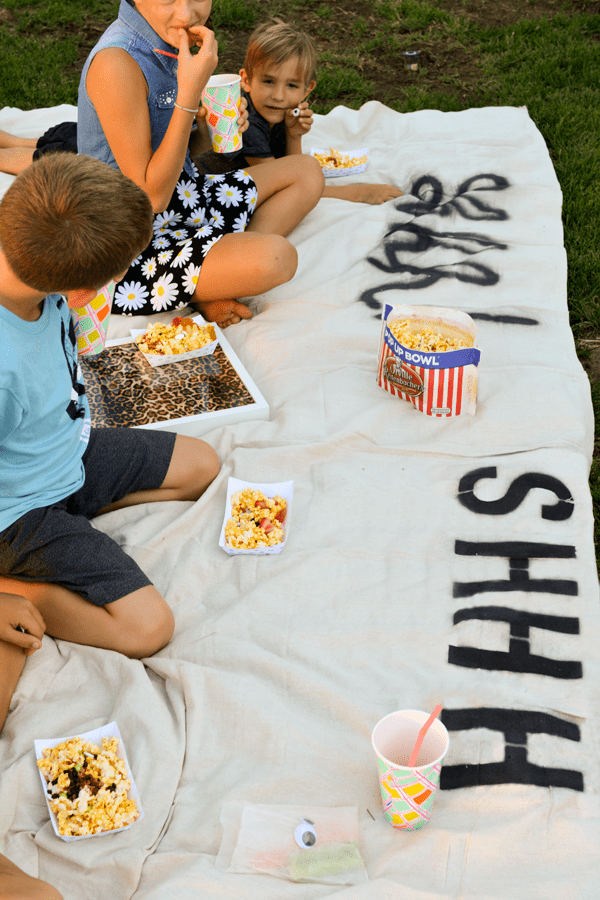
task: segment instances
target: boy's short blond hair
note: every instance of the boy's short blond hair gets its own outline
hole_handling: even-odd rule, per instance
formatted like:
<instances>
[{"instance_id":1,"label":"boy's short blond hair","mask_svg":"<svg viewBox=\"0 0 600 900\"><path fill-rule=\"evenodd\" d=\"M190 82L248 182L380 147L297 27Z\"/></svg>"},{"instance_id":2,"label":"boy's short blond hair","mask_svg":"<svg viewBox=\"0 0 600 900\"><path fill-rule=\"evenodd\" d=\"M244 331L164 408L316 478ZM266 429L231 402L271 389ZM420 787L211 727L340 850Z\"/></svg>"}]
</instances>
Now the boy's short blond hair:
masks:
<instances>
[{"instance_id":1,"label":"boy's short blond hair","mask_svg":"<svg viewBox=\"0 0 600 900\"><path fill-rule=\"evenodd\" d=\"M80 289L99 288L127 270L133 260L149 243L152 237L152 206L146 193L131 180L106 164L88 156L57 152L44 155L20 174L8 189L0 202L0 245L10 267L20 280L33 289L47 293Z\"/></svg>"},{"instance_id":2,"label":"boy's short blond hair","mask_svg":"<svg viewBox=\"0 0 600 900\"><path fill-rule=\"evenodd\" d=\"M286 62L291 58L297 57L300 65L304 71L304 81L306 85L316 79L316 66L317 54L316 47L311 37L307 34L286 23L280 21L270 24L263 24L256 28L249 40L244 67L249 78L253 76L255 71L269 63L280 65Z\"/></svg>"}]
</instances>

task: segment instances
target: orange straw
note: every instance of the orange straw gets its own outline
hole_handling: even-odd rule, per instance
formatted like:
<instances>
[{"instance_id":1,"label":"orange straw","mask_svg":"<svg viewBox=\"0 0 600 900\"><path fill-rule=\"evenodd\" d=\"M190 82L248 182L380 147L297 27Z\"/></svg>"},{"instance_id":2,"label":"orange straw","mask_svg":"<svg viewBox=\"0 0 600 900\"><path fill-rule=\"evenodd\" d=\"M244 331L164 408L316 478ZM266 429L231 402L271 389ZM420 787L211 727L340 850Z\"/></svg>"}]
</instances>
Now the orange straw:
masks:
<instances>
[{"instance_id":1,"label":"orange straw","mask_svg":"<svg viewBox=\"0 0 600 900\"><path fill-rule=\"evenodd\" d=\"M415 765L422 743L426 734L433 722L438 716L442 710L442 705L438 704L420 730L410 757L408 763L408 767L411 768Z\"/></svg>"},{"instance_id":2,"label":"orange straw","mask_svg":"<svg viewBox=\"0 0 600 900\"><path fill-rule=\"evenodd\" d=\"M162 55L176 59L178 59L178 55L176 54L165 51L158 48L154 48L154 52L156 52Z\"/></svg>"}]
</instances>

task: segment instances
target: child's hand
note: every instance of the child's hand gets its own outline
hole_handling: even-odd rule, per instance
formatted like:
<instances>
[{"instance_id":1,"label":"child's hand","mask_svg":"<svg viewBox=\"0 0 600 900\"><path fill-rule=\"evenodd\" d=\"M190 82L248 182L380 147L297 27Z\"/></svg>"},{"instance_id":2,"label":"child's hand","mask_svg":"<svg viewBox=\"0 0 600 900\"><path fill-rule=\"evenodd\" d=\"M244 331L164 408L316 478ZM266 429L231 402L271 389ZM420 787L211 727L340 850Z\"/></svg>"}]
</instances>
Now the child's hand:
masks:
<instances>
[{"instance_id":1,"label":"child's hand","mask_svg":"<svg viewBox=\"0 0 600 900\"><path fill-rule=\"evenodd\" d=\"M0 597L0 639L23 648L25 655L30 655L41 647L42 637L46 630L44 620L35 606L23 596L1 592Z\"/></svg>"},{"instance_id":2,"label":"child's hand","mask_svg":"<svg viewBox=\"0 0 600 900\"><path fill-rule=\"evenodd\" d=\"M245 97L241 97L240 104L240 114L237 120L237 123L239 127L240 133L242 133L246 131L249 125L248 116L247 105L247 101Z\"/></svg>"},{"instance_id":3,"label":"child's hand","mask_svg":"<svg viewBox=\"0 0 600 900\"><path fill-rule=\"evenodd\" d=\"M311 130L313 122L313 111L308 108L308 101L303 101L298 105L299 115L294 117L293 110L289 109L285 111L285 124L288 135L294 138L300 138Z\"/></svg>"},{"instance_id":4,"label":"child's hand","mask_svg":"<svg viewBox=\"0 0 600 900\"><path fill-rule=\"evenodd\" d=\"M201 95L218 62L218 45L213 31L203 26L195 26L189 33L183 29L179 29L179 48L177 78L178 87L177 104L189 109L201 107ZM189 36L197 36L195 43L200 49L196 55L190 54Z\"/></svg>"}]
</instances>

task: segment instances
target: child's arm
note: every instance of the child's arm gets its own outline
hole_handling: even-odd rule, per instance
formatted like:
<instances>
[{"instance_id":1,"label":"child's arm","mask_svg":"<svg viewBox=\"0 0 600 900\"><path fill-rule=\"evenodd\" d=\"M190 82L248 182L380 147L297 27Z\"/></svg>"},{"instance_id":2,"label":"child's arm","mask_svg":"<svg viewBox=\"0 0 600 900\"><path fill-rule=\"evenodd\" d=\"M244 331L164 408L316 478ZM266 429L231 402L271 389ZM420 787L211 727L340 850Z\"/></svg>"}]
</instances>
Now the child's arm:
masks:
<instances>
[{"instance_id":1,"label":"child's arm","mask_svg":"<svg viewBox=\"0 0 600 900\"><path fill-rule=\"evenodd\" d=\"M313 112L309 107L307 101L302 101L297 108L299 114L295 115L293 110L286 110L285 116L286 136L286 156L302 154L302 149L301 145L302 137L310 131L313 123Z\"/></svg>"},{"instance_id":2,"label":"child's arm","mask_svg":"<svg viewBox=\"0 0 600 900\"><path fill-rule=\"evenodd\" d=\"M198 35L199 52L194 57L190 54L187 33L181 28L179 42L176 104L170 122L159 146L153 152L150 120L147 103L148 88L140 67L124 49L113 47L104 48L94 57L88 71L86 84L89 97L96 110L106 138L121 172L146 191L156 212L165 210L181 174L189 141L194 113L201 105L201 94L218 61L216 40L213 32L202 26L196 26L191 30Z\"/></svg>"},{"instance_id":3,"label":"child's arm","mask_svg":"<svg viewBox=\"0 0 600 900\"><path fill-rule=\"evenodd\" d=\"M41 646L41 641L46 629L43 618L33 603L24 597L16 594L0 592L0 639L7 642L23 648L25 655L30 655Z\"/></svg>"}]
</instances>

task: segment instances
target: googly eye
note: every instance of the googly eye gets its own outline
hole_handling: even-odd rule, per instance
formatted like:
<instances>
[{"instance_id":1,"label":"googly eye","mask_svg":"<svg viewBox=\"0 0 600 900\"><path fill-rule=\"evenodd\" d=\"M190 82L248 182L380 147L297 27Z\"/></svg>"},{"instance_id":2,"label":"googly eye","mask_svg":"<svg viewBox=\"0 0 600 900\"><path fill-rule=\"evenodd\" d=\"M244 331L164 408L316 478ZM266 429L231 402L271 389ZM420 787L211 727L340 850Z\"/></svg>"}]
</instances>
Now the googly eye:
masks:
<instances>
[{"instance_id":1,"label":"googly eye","mask_svg":"<svg viewBox=\"0 0 600 900\"><path fill-rule=\"evenodd\" d=\"M301 824L296 827L294 835L296 843L300 848L305 849L310 848L316 844L317 838L316 832L313 824L310 820L302 819Z\"/></svg>"}]
</instances>

